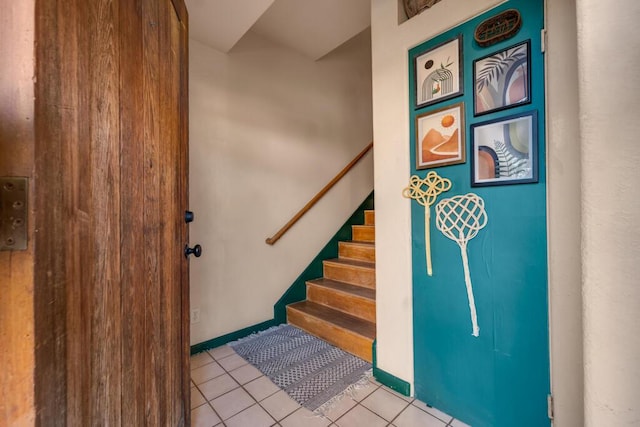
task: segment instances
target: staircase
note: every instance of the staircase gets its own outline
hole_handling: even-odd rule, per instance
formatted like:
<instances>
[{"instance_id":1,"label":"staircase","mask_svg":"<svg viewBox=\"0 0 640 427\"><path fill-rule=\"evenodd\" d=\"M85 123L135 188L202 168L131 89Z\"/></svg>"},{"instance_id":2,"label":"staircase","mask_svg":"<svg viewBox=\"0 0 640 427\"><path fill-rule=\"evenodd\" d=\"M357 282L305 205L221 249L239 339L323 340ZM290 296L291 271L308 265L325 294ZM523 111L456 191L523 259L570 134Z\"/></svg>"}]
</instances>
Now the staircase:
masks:
<instances>
[{"instance_id":1,"label":"staircase","mask_svg":"<svg viewBox=\"0 0 640 427\"><path fill-rule=\"evenodd\" d=\"M375 212L368 209L365 213L365 224L352 226L352 241L339 241L339 258L323 261L323 278L307 281L307 300L287 306L287 322L325 340L344 350L370 362L372 361L372 344L376 334L375 313Z\"/></svg>"}]
</instances>

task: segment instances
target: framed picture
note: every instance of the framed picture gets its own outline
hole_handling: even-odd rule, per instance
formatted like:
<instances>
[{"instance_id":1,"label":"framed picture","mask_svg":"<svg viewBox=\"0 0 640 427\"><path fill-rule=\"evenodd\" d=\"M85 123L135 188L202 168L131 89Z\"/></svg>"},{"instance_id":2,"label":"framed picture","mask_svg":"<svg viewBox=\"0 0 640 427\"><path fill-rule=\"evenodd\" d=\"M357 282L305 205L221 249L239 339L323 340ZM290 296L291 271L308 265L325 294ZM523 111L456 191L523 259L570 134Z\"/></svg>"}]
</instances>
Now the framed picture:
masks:
<instances>
[{"instance_id":1,"label":"framed picture","mask_svg":"<svg viewBox=\"0 0 640 427\"><path fill-rule=\"evenodd\" d=\"M471 186L485 186L538 182L538 168L537 111L532 111L526 113L497 119L477 124L471 126L472 151L471 172Z\"/></svg>"},{"instance_id":2,"label":"framed picture","mask_svg":"<svg viewBox=\"0 0 640 427\"><path fill-rule=\"evenodd\" d=\"M480 115L531 102L530 77L530 42L526 41L474 61L473 65L474 79L474 115Z\"/></svg>"},{"instance_id":3,"label":"framed picture","mask_svg":"<svg viewBox=\"0 0 640 427\"><path fill-rule=\"evenodd\" d=\"M459 103L450 106L427 112L417 116L415 125L416 133L416 170L463 163L466 161L465 152L464 127L464 103Z\"/></svg>"},{"instance_id":4,"label":"framed picture","mask_svg":"<svg viewBox=\"0 0 640 427\"><path fill-rule=\"evenodd\" d=\"M461 95L463 91L462 41L462 34L455 38L428 50L416 54L414 62L414 71L416 92L414 97L415 103L415 108L419 108Z\"/></svg>"}]
</instances>

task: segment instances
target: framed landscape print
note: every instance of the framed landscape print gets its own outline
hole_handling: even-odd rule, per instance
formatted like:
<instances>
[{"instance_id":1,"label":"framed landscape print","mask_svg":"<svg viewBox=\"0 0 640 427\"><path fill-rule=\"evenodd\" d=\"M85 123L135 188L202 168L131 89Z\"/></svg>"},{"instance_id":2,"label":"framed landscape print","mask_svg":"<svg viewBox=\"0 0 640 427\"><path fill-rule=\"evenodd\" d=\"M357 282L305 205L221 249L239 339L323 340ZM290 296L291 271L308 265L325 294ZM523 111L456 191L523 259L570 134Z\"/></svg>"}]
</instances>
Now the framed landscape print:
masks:
<instances>
[{"instance_id":1,"label":"framed landscape print","mask_svg":"<svg viewBox=\"0 0 640 427\"><path fill-rule=\"evenodd\" d=\"M471 186L487 186L538 182L538 168L537 111L523 113L472 125L470 130L472 139Z\"/></svg>"},{"instance_id":2,"label":"framed landscape print","mask_svg":"<svg viewBox=\"0 0 640 427\"><path fill-rule=\"evenodd\" d=\"M463 102L428 112L417 116L415 125L416 133L416 170L448 165L465 163L464 106Z\"/></svg>"},{"instance_id":3,"label":"framed landscape print","mask_svg":"<svg viewBox=\"0 0 640 427\"><path fill-rule=\"evenodd\" d=\"M414 103L415 108L419 108L461 95L463 91L462 34L455 38L428 50L419 53L415 56L414 65L415 86Z\"/></svg>"},{"instance_id":4,"label":"framed landscape print","mask_svg":"<svg viewBox=\"0 0 640 427\"><path fill-rule=\"evenodd\" d=\"M480 115L531 102L530 91L530 42L526 41L474 61L473 65L474 79L474 115Z\"/></svg>"}]
</instances>

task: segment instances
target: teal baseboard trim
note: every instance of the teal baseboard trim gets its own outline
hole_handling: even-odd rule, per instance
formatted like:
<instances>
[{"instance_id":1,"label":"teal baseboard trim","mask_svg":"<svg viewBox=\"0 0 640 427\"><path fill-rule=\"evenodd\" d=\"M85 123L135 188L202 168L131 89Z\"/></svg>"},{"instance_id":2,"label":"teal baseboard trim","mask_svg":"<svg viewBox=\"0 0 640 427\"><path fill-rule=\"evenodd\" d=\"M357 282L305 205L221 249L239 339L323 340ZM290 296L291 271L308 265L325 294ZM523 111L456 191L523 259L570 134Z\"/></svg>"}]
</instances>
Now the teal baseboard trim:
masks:
<instances>
[{"instance_id":1,"label":"teal baseboard trim","mask_svg":"<svg viewBox=\"0 0 640 427\"><path fill-rule=\"evenodd\" d=\"M338 241L351 240L351 225L364 224L364 211L374 209L374 192L371 192L369 195L311 262L298 278L293 283L278 301L274 304L274 319L277 324L286 323L286 306L306 299L306 282L323 276L323 260L334 258L338 257Z\"/></svg>"},{"instance_id":2,"label":"teal baseboard trim","mask_svg":"<svg viewBox=\"0 0 640 427\"><path fill-rule=\"evenodd\" d=\"M377 357L376 353L377 349L377 342L378 341L374 340L372 348L373 360L373 375L376 380L387 387L401 394L406 396L410 396L410 383L407 382L377 367Z\"/></svg>"},{"instance_id":3,"label":"teal baseboard trim","mask_svg":"<svg viewBox=\"0 0 640 427\"><path fill-rule=\"evenodd\" d=\"M192 345L190 349L190 354L193 355L209 349L215 348L228 343L245 337L257 332L263 331L279 324L281 324L272 319L267 321L244 328L198 344Z\"/></svg>"}]
</instances>

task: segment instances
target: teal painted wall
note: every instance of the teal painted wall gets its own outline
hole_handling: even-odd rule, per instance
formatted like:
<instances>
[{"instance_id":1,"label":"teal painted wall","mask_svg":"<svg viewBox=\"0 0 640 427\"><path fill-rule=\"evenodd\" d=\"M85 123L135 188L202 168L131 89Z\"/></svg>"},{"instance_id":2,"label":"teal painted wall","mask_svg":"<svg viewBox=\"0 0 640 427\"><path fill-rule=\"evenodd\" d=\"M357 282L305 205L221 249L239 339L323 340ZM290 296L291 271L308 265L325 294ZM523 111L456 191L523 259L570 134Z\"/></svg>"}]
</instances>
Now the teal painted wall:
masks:
<instances>
[{"instance_id":1,"label":"teal painted wall","mask_svg":"<svg viewBox=\"0 0 640 427\"><path fill-rule=\"evenodd\" d=\"M415 170L415 117L419 114L463 101L465 105L465 124L467 159L465 164L435 168L439 175L452 180L452 189L437 199L474 192L485 200L488 223L468 245L469 264L480 329L480 337L471 336L471 324L460 250L456 243L446 238L435 226L435 204L432 208L431 237L433 276L426 275L423 207L412 201L412 245L414 312L415 392L417 398L475 427L519 427L548 426L546 399L550 389L548 334L545 150L544 56L541 52L540 32L544 22L544 3L540 0L512 0L417 47L409 52L411 158L412 173L424 177L429 170ZM538 183L484 187L470 187L471 140L470 125L533 110L537 111L538 151ZM531 42L531 103L477 117L473 113L473 60L526 40ZM413 106L414 81L413 58L425 49L449 40L463 33L464 95L417 110ZM509 8L519 9L524 25L515 37L486 48L478 47L473 38L474 29L481 21Z\"/></svg>"}]
</instances>

